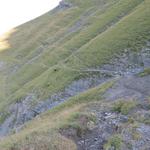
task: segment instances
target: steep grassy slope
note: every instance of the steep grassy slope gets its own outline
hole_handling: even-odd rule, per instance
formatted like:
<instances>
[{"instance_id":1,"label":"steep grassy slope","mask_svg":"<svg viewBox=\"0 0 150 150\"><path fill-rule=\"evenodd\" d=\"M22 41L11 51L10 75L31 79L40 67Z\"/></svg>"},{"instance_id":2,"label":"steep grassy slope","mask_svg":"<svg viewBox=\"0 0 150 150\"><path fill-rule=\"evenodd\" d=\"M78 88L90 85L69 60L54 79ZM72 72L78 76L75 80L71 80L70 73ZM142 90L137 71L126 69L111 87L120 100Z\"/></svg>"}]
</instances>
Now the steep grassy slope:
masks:
<instances>
[{"instance_id":1,"label":"steep grassy slope","mask_svg":"<svg viewBox=\"0 0 150 150\"><path fill-rule=\"evenodd\" d=\"M75 52L64 61L64 63L58 61L58 65L54 66L55 67L50 68L38 77L24 86L26 90L27 89L32 89L36 87L36 82L38 88L43 91L45 86L45 93L48 89L48 93L54 89L54 91L61 89L70 82L75 79L78 75L78 71L74 70L73 71L62 66L69 66L69 68L74 69L82 69L86 68L99 66L104 63L115 55L115 52L119 52L125 50L123 49L130 47L134 47L133 50L140 48L144 42L143 39L145 39L148 33L149 23L148 18L147 20L148 9L145 10L145 14L143 11L145 9L145 5L143 8L139 8L135 13L137 15L137 19L134 15L134 12L131 16L132 19L130 19L130 15L117 24L112 28L97 36L91 41L85 45L83 46ZM64 58L62 57L67 54L65 49L65 54L62 53L60 58ZM55 60L59 61L59 56L55 54L57 58L58 56L58 60L52 55ZM57 72L55 72L53 68L58 68ZM51 84L47 87L47 83ZM123 32L127 30L129 30L125 33ZM54 59L48 58L52 61ZM134 24L138 24L135 27ZM139 38L137 34L141 36ZM17 93L20 92L21 91L17 91ZM139 13L138 16L136 13ZM63 51L62 49L59 51ZM71 48L70 46L69 51ZM55 87L58 89L53 88ZM143 14L141 12L142 10ZM100 45L97 44L100 43ZM17 80L19 80L18 77ZM23 79L20 80L23 81ZM130 42L133 41L132 43ZM51 77L48 76L50 75ZM39 82L36 81L41 81Z\"/></svg>"},{"instance_id":2,"label":"steep grassy slope","mask_svg":"<svg viewBox=\"0 0 150 150\"><path fill-rule=\"evenodd\" d=\"M54 45L56 41L58 43L60 38L64 39L64 41L68 41L66 36L64 35L66 34L71 36L71 34L75 34L74 32L72 33L68 32L68 28L73 26L73 24L79 20L81 14L85 15L90 11L92 11L88 9L94 9L94 11L98 9L99 8L96 8L92 5L86 5L87 9L81 7L80 9L81 4L78 5L80 6L73 5L74 7L69 8L63 11L59 10L58 12L54 13L49 13L44 16L15 29L16 31L9 37L7 42L9 43L10 49L8 50L3 51L1 55L2 60L6 61L5 60L13 66L11 70L16 70L14 74L13 72L9 78L8 76L8 82L6 83L8 95L20 88L22 85L30 81L41 74L42 73L50 67L44 62L52 63L52 65L57 64L60 59L64 59L66 57L65 54L66 50L64 50L61 54L60 47L59 51L57 50L59 46L59 44ZM6 74L10 73L9 68ZM27 54L28 55L27 60L25 59ZM71 52L72 51L68 50L69 52L68 56ZM27 39L31 39L29 40L27 42ZM63 42L61 45L65 44ZM29 51L31 51L31 55L30 53ZM15 69L19 67L19 69ZM8 85L7 87L7 83L9 83ZM53 49L55 48L56 50ZM37 61L35 60L38 59Z\"/></svg>"},{"instance_id":3,"label":"steep grassy slope","mask_svg":"<svg viewBox=\"0 0 150 150\"><path fill-rule=\"evenodd\" d=\"M84 2L81 0L66 0L64 4L63 2L59 7L48 13L32 21L15 28L12 33L6 37L0 39L0 43L4 44L0 48L0 110L1 114L0 118L0 122L3 122L10 114L6 109L11 109L12 104L23 102L29 97L31 105L35 105L40 102L45 101L55 94L64 91L69 85L75 81L89 77L90 73L108 63L126 51L138 53L146 44L150 39L150 18L150 0L87 0ZM24 145L29 142L32 137L36 139L38 135L43 135L46 139L50 133L55 135L51 139L46 142L51 144L51 149L55 149L56 143L52 143L50 142L59 140L64 142L61 146L66 144L67 148L65 146L64 149L70 149L67 147L72 147L72 149L76 149L76 145L69 140L63 137L53 129L56 127L59 128L74 112L80 110L82 107L82 103L85 107L89 101L96 100L101 100L101 94L108 88L112 86L114 80L92 89L72 98L67 102L42 115L42 116L28 123L23 131L17 134L0 141L0 145L3 149L12 147L13 143L21 143ZM58 146L56 149L61 149ZM56 136L55 140L53 138Z\"/></svg>"},{"instance_id":4,"label":"steep grassy slope","mask_svg":"<svg viewBox=\"0 0 150 150\"><path fill-rule=\"evenodd\" d=\"M115 50L120 51L134 44L135 48L139 47L142 40L146 36L148 28L148 23L147 18L148 12L144 12L141 14L142 10L138 10L140 15L132 20L130 16L127 17L126 20L121 23L115 25L115 23L128 14L137 9L136 7L143 1L142 0L128 1L116 2L108 1L104 6L103 1L97 1L97 3L90 3L84 6L86 9L80 6L82 5L80 3L78 7L74 3L73 7L62 12L50 15L48 14L41 18L47 21L40 21L40 18L34 21L37 27L38 32L41 25L43 29L35 34L35 26L32 32L32 24L34 27L34 22L27 23L28 28L23 27L19 27L27 29L25 31L21 29L21 32L15 33L9 41L12 39L11 50L4 51L8 53L12 53L11 59L19 61L13 68L14 72L8 77L6 85L7 95L11 95L11 100L19 99L27 94L27 92L24 88L29 90L33 89L32 84L36 89L35 81L41 93L48 96L49 95L44 93L48 90L48 92L54 90L53 92L57 91L61 89L75 78L75 76L78 76L78 72L73 72L69 70L68 74L68 70L62 66L64 64L68 66L72 65L72 63L76 63L70 68L75 68L79 61L80 63L77 67L78 69L93 66L99 66L111 57ZM70 27L67 27L71 24L70 20L72 21L76 16L79 18L73 21L79 22L77 21L85 17L87 12L88 16L84 26L80 25L83 30L71 33L66 30ZM93 42L100 41L101 38L104 45L100 47ZM50 19L54 15L59 15L56 17L56 24L55 24ZM128 32L125 34L121 33L128 29L135 31L134 33ZM25 41L25 37L30 40L26 42L22 45L17 42ZM92 58L92 56L89 52L100 54L96 57ZM137 36L137 31L142 33L138 40L136 40ZM122 37L122 41L126 41L126 43L119 42L114 42ZM114 38L108 34L114 35L115 29L118 32ZM56 83L51 82L51 80L55 81L57 80L53 80L53 76L58 78ZM107 43L107 37L111 38L110 39L110 47ZM59 75L66 80L59 81ZM59 42L58 38L62 37L63 43ZM59 67L58 72L54 72L53 69ZM47 83L51 83L53 90L51 87L47 87ZM45 36L47 36L48 40L54 38L55 40L49 42ZM136 28L131 25L140 23ZM45 42L46 47L44 47L40 41ZM67 29L63 32L62 24ZM48 22L49 20L53 27L52 29ZM108 29L110 25L114 26L112 29ZM29 38L33 34L32 38L34 39L32 45L32 39ZM84 61L83 57L87 58L88 61ZM53 89L54 85L57 86L57 89ZM53 28L59 26L59 30ZM48 33L48 29L51 29L49 35ZM49 27L44 27L43 22L47 26ZM61 34L57 34L61 29ZM30 34L24 35L22 36L26 32ZM135 40L139 42L137 45L135 42ZM88 62L90 60L94 60L94 62ZM147 20L142 22L140 19ZM53 35L55 32L56 40ZM69 76L68 80L65 74ZM69 74L75 74L71 77ZM24 38L19 40L21 36ZM99 8L96 4L99 3ZM64 32L67 32L66 37ZM75 53L76 49L79 52ZM65 14L67 16L60 16ZM63 21L59 20L60 17ZM89 54L85 57L86 53ZM144 11L148 11L148 7L147 9ZM127 23L129 19L130 23ZM109 32L105 30L111 30ZM114 41L112 44L112 38ZM16 44L14 40L17 40ZM36 82L37 79L40 82ZM46 88L41 88L39 86ZM17 92L14 94L15 90ZM47 18L48 15L50 18ZM87 50L86 47L89 47ZM108 49L111 48L111 51ZM145 5L143 9L145 9ZM78 11L75 9L79 9ZM38 23L40 24L38 27ZM31 28L31 32L29 29ZM119 36L123 35L123 37ZM131 40L133 41L131 44ZM17 44L17 48L15 47ZM21 45L20 49L19 45ZM28 53L28 55L24 53ZM49 78L48 76L52 76ZM85 62L86 64L82 63ZM61 84L59 83L64 82Z\"/></svg>"}]
</instances>

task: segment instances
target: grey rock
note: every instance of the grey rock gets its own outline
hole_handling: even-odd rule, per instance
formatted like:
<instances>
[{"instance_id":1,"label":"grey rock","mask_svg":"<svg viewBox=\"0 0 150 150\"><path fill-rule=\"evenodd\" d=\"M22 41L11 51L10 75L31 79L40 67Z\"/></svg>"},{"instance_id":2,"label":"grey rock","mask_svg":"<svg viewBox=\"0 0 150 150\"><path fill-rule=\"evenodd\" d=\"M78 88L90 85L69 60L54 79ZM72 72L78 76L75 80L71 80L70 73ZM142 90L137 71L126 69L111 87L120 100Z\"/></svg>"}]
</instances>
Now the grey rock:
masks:
<instances>
[{"instance_id":1,"label":"grey rock","mask_svg":"<svg viewBox=\"0 0 150 150\"><path fill-rule=\"evenodd\" d=\"M121 115L119 119L120 119L120 122L124 123L128 122L128 117L123 115Z\"/></svg>"}]
</instances>

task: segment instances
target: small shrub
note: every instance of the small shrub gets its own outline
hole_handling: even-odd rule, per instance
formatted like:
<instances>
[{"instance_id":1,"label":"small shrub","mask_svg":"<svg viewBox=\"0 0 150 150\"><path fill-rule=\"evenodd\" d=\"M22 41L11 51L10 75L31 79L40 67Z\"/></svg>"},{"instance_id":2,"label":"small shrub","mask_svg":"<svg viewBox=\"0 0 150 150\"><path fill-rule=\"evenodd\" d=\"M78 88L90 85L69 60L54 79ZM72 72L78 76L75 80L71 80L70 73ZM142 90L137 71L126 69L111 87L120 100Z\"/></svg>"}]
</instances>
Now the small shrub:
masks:
<instances>
[{"instance_id":1,"label":"small shrub","mask_svg":"<svg viewBox=\"0 0 150 150\"><path fill-rule=\"evenodd\" d=\"M4 112L4 113L0 115L0 123L3 123L5 120L10 114L8 112Z\"/></svg>"},{"instance_id":2,"label":"small shrub","mask_svg":"<svg viewBox=\"0 0 150 150\"><path fill-rule=\"evenodd\" d=\"M135 122L134 118L130 117L128 119L128 123L130 124L134 124Z\"/></svg>"},{"instance_id":3,"label":"small shrub","mask_svg":"<svg viewBox=\"0 0 150 150\"><path fill-rule=\"evenodd\" d=\"M150 68L146 68L144 71L139 74L140 77L144 77L145 76L150 75Z\"/></svg>"},{"instance_id":4,"label":"small shrub","mask_svg":"<svg viewBox=\"0 0 150 150\"><path fill-rule=\"evenodd\" d=\"M144 124L149 125L150 125L150 119L148 118L144 118L142 121Z\"/></svg>"},{"instance_id":5,"label":"small shrub","mask_svg":"<svg viewBox=\"0 0 150 150\"><path fill-rule=\"evenodd\" d=\"M61 129L67 129L72 128L76 130L77 136L82 137L82 135L84 135L88 130L89 121L90 123L91 121L94 125L96 122L96 118L93 114L85 113L75 113L67 120L68 121L64 123L61 127Z\"/></svg>"},{"instance_id":6,"label":"small shrub","mask_svg":"<svg viewBox=\"0 0 150 150\"><path fill-rule=\"evenodd\" d=\"M120 135L115 135L113 136L109 139L108 140L106 144L104 145L104 149L107 150L111 150L109 149L114 148L116 150L121 150L122 143L122 139Z\"/></svg>"},{"instance_id":7,"label":"small shrub","mask_svg":"<svg viewBox=\"0 0 150 150\"><path fill-rule=\"evenodd\" d=\"M115 103L114 102L113 111L121 113L124 115L127 115L131 109L135 108L137 104L136 103L136 102L132 100L130 101L126 101L123 100L119 101Z\"/></svg>"},{"instance_id":8,"label":"small shrub","mask_svg":"<svg viewBox=\"0 0 150 150\"><path fill-rule=\"evenodd\" d=\"M141 137L140 133L139 133L135 131L133 131L132 134L133 139L136 140L140 140L141 138Z\"/></svg>"}]
</instances>

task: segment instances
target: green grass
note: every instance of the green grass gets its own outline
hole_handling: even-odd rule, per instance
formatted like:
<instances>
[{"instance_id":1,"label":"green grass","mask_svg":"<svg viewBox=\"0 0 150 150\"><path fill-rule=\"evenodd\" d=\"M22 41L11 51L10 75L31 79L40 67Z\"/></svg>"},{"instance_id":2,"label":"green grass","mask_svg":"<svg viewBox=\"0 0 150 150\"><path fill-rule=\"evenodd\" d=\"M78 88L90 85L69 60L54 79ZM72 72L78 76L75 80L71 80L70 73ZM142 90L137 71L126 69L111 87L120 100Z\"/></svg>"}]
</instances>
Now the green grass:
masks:
<instances>
[{"instance_id":1,"label":"green grass","mask_svg":"<svg viewBox=\"0 0 150 150\"><path fill-rule=\"evenodd\" d=\"M9 145L7 145L5 146L6 150L23 150L30 149L34 147L34 149L39 150L63 150L61 149L69 150L71 148L72 150L76 150L77 149L75 143L74 143L70 140L64 137L59 134L55 134L51 132L52 133L44 133L39 135L39 134L36 133L36 132L31 135L26 137L24 141L19 142L21 143L16 143ZM52 136L49 136L50 135Z\"/></svg>"},{"instance_id":2,"label":"green grass","mask_svg":"<svg viewBox=\"0 0 150 150\"><path fill-rule=\"evenodd\" d=\"M112 107L113 111L120 113L124 115L128 115L129 112L137 106L137 103L133 100L125 101L127 100L122 100L115 102L113 108Z\"/></svg>"},{"instance_id":3,"label":"green grass","mask_svg":"<svg viewBox=\"0 0 150 150\"><path fill-rule=\"evenodd\" d=\"M10 115L9 113L4 111L3 114L0 115L0 124L4 122L6 118Z\"/></svg>"},{"instance_id":4,"label":"green grass","mask_svg":"<svg viewBox=\"0 0 150 150\"><path fill-rule=\"evenodd\" d=\"M67 121L60 126L60 130L64 130L73 129L76 131L76 135L79 137L81 137L87 133L87 131L91 130L90 129L90 126L94 127L96 123L96 119L97 120L95 115L92 114L87 112L76 112L74 113L73 113Z\"/></svg>"},{"instance_id":5,"label":"green grass","mask_svg":"<svg viewBox=\"0 0 150 150\"><path fill-rule=\"evenodd\" d=\"M67 65L71 64L71 67L78 67L81 65L79 60L83 60L82 61L86 67L91 67L95 66L96 67L99 63L99 66L110 61L110 60L116 53L120 53L121 52L125 49L127 48L131 48L132 50L136 51L141 48L144 43L144 39L148 38L148 33L146 32L148 29L149 20L145 18L149 17L147 15L148 7L143 3L138 7L130 14L125 17L120 21L113 27L112 28L108 28L108 30L94 38L94 39L85 45L81 50L76 53L76 57L79 59L74 58L73 55L69 60L69 64Z\"/></svg>"},{"instance_id":6,"label":"green grass","mask_svg":"<svg viewBox=\"0 0 150 150\"><path fill-rule=\"evenodd\" d=\"M132 47L135 51L138 48L142 47L143 43L143 39L146 38L147 31L149 26L148 27L149 22L145 21L147 17L148 16L144 14L146 13L147 15L147 9L145 9L145 5L141 4L141 7L138 7L133 14L130 15L125 18L117 24L112 28L108 29L108 31L101 34L81 48L73 55L67 59L65 65L71 68L70 71L70 74L74 74L74 71L71 70L73 68L82 69L80 68L95 67L99 64L99 66L111 59L115 54L120 52L124 50L124 49L128 47ZM66 79L68 75L68 71L64 68L62 68L60 72L62 73L62 77L64 76ZM46 78L43 78L43 74L37 78L39 81L46 80ZM68 82L64 83L62 83L58 80L59 81L55 84L61 83L60 84L65 86L69 83ZM49 70L47 70L45 74L50 74ZM35 82L31 80L31 85ZM48 79L51 82L52 77ZM34 88L37 85L33 84ZM70 81L75 79L73 77ZM135 27L134 24L138 24ZM139 13L142 11L144 13ZM124 33L123 31L128 31ZM142 36L137 36L139 35L144 35ZM31 89L30 87L27 89ZM52 60L54 59L49 59ZM52 90L51 88L50 91Z\"/></svg>"},{"instance_id":7,"label":"green grass","mask_svg":"<svg viewBox=\"0 0 150 150\"><path fill-rule=\"evenodd\" d=\"M150 68L146 68L146 69L138 75L141 77L142 77L150 75Z\"/></svg>"},{"instance_id":8,"label":"green grass","mask_svg":"<svg viewBox=\"0 0 150 150\"><path fill-rule=\"evenodd\" d=\"M73 52L69 50L72 49L77 49L77 48L82 46L82 42L79 46L75 46L74 44L76 44L77 45L77 43L78 42L74 42L76 39L73 39L73 41L74 43L72 46L68 46L69 44L73 42L70 40L69 41L67 40L64 41L63 46L62 44L60 45L58 44L53 47L48 48L44 54L43 53L40 60L40 58L36 61L39 67L38 69L33 63L33 66L30 65L30 64L22 66L22 67L15 75L11 77L10 82L13 87L10 88L14 90L12 92L17 89L19 89L20 86L29 81L30 81L38 76L42 72L48 68L41 67L43 66L40 64L45 64L49 66L49 65L53 65L57 63L61 60L64 59L72 53ZM103 28L105 24L104 23L102 27L100 25L99 29L102 28ZM51 38L54 38L51 34L49 35L53 37ZM55 39L56 42L59 39ZM26 73L24 75L24 72L28 72ZM84 37L86 38L86 34ZM24 57L24 54L20 54L23 55ZM93 32L90 33L93 34ZM78 12L73 12L76 13ZM72 15L71 13L70 16ZM52 51L50 50L53 49ZM95 32L97 32L96 30ZM40 61L41 63L39 63ZM15 84L15 88L14 86ZM71 19L72 21L72 18ZM60 38L60 35L59 36ZM92 37L91 38L92 40Z\"/></svg>"},{"instance_id":9,"label":"green grass","mask_svg":"<svg viewBox=\"0 0 150 150\"><path fill-rule=\"evenodd\" d=\"M110 137L106 144L105 143L104 149L107 150L111 149L112 148L116 150L121 150L122 142L123 144L122 140L121 135L112 135L114 136Z\"/></svg>"},{"instance_id":10,"label":"green grass","mask_svg":"<svg viewBox=\"0 0 150 150\"><path fill-rule=\"evenodd\" d=\"M11 57L17 57L17 55L21 55L18 60L20 66L17 72L8 76L6 86L8 96L5 97L5 101L10 103L19 99L20 99L32 91L32 90L39 94L40 99L44 99L53 93L61 90L78 77L80 71L82 74L82 69L89 67L93 67L100 66L105 63L116 54L131 46L134 50L141 47L144 43L144 39L146 38L146 31L149 30L149 23L147 17L149 9L147 9L149 2L147 1L141 5L142 0L135 0L119 1L115 0L113 1L106 1L106 5L100 3L105 8L98 9L97 5L89 3L90 4L80 8L74 7L62 13L54 14L49 13L44 16L22 26L18 28L18 31L12 35L13 39L9 38L10 45L12 46L11 50L5 50ZM86 12L91 9L96 14L87 17L87 25L85 25L84 29L70 34L66 36L66 30ZM40 56L30 64L24 64L38 54L38 48L45 39L47 42L47 37L52 38L54 33L56 34L57 38L52 42L50 39L48 47L44 48ZM62 31L56 29L48 32L47 24L49 24L48 20L54 17L55 19L48 26L57 27ZM25 37L31 39L32 43L16 43L25 41ZM26 26L28 26L31 30L30 34L25 35L22 37L23 33L27 32ZM53 67L60 68L57 73L53 72ZM73 68L79 69L78 72L72 71ZM30 50L27 56L23 54ZM110 28L112 21L115 25ZM58 39L62 37L63 43ZM37 24L37 28L31 27ZM41 32L37 32L42 26ZM64 67L65 66L70 67L70 70ZM50 86L46 87L48 82ZM19 30L23 31L20 34ZM30 46L35 45L35 48ZM58 17L54 16L58 14ZM137 40L140 43L136 43ZM67 36L69 36L69 40Z\"/></svg>"},{"instance_id":11,"label":"green grass","mask_svg":"<svg viewBox=\"0 0 150 150\"><path fill-rule=\"evenodd\" d=\"M145 120L144 118L142 122L146 124L146 125L150 125L150 119L146 118Z\"/></svg>"},{"instance_id":12,"label":"green grass","mask_svg":"<svg viewBox=\"0 0 150 150\"><path fill-rule=\"evenodd\" d=\"M31 93L35 95L37 101L43 101L53 94L61 91L71 83L76 80L90 76L91 75L83 71L86 69L99 67L108 62L126 49L137 52L143 47L150 38L149 36L150 26L149 13L150 15L150 0L144 0L86 0L86 4L83 0L67 0L73 3L73 7L56 13L49 12L42 16L30 22L24 24L16 28L14 32L9 35L2 43L7 43L9 47L0 51L0 59L6 63L5 70L0 71L0 112L5 112L11 104L21 100ZM0 147L8 147L14 143L19 143L20 139L22 139L24 144L26 136L32 137L32 133L37 132L42 135L44 130L46 132L54 128L58 128L76 112L81 106L93 101L102 100L101 94L113 85L114 81L112 81L92 89L86 91L72 98L56 108L44 113L39 120L35 119L27 124L25 129L21 132L0 142ZM133 101L131 102L126 101L114 105L115 111L119 112L123 114L128 114L136 105ZM69 33L68 31L72 26L76 26L76 22L81 22L81 26L74 31ZM149 68L140 74L142 76L149 75ZM114 143L108 142L110 146L113 143L118 147L118 146L114 139ZM3 121L5 117L1 116L0 120ZM27 143L34 144L34 141L30 143L27 139ZM76 125L76 119L73 121ZM18 69L14 71L16 67ZM62 114L66 114L63 117Z\"/></svg>"}]
</instances>

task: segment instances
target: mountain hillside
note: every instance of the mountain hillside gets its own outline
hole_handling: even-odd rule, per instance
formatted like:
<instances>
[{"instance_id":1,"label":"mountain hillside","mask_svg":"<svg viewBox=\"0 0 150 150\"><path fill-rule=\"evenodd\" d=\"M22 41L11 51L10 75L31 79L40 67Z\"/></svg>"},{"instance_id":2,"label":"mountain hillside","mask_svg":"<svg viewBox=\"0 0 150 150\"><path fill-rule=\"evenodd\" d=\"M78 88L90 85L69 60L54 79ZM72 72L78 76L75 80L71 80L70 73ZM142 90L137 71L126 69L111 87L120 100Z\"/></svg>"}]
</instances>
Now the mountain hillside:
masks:
<instances>
[{"instance_id":1,"label":"mountain hillside","mask_svg":"<svg viewBox=\"0 0 150 150\"><path fill-rule=\"evenodd\" d=\"M150 0L62 0L56 8L37 18L13 29L4 35L0 37L0 150L102 150L150 150L150 18Z\"/></svg>"}]
</instances>

